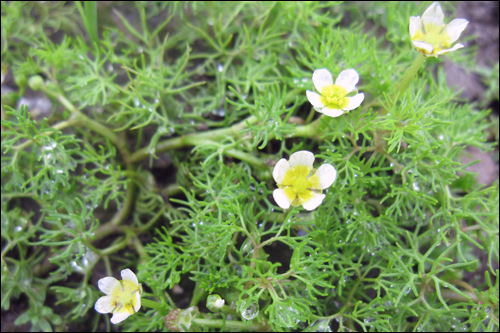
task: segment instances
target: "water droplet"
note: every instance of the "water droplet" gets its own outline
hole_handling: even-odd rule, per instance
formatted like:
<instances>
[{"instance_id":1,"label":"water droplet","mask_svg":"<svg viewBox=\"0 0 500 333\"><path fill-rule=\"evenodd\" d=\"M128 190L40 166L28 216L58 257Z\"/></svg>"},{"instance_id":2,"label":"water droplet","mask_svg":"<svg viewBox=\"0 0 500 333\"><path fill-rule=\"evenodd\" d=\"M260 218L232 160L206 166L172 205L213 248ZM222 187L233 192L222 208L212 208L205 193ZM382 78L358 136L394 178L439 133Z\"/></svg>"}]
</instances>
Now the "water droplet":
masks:
<instances>
[{"instance_id":1,"label":"water droplet","mask_svg":"<svg viewBox=\"0 0 500 333\"><path fill-rule=\"evenodd\" d=\"M81 266L80 267L76 261L72 261L70 264L73 269L78 272L82 272L83 270L83 269Z\"/></svg>"},{"instance_id":2,"label":"water droplet","mask_svg":"<svg viewBox=\"0 0 500 333\"><path fill-rule=\"evenodd\" d=\"M219 72L223 72L224 68L225 67L221 64L218 64L217 67L217 71Z\"/></svg>"},{"instance_id":3,"label":"water droplet","mask_svg":"<svg viewBox=\"0 0 500 333\"><path fill-rule=\"evenodd\" d=\"M416 191L420 191L420 188L418 182L413 182L413 189Z\"/></svg>"},{"instance_id":4,"label":"water droplet","mask_svg":"<svg viewBox=\"0 0 500 333\"><path fill-rule=\"evenodd\" d=\"M49 150L49 151L54 149L57 145L58 144L54 141L50 139L49 139L45 145L44 145L43 149L45 150Z\"/></svg>"},{"instance_id":5,"label":"water droplet","mask_svg":"<svg viewBox=\"0 0 500 333\"><path fill-rule=\"evenodd\" d=\"M259 312L259 308L258 304L254 302L247 305L247 301L243 301L240 307L241 314L243 318L247 320L251 320L255 318L258 314Z\"/></svg>"},{"instance_id":6,"label":"water droplet","mask_svg":"<svg viewBox=\"0 0 500 333\"><path fill-rule=\"evenodd\" d=\"M319 321L315 321L307 330L307 331L316 332L332 332L331 328L328 325L328 320L317 320ZM336 317L337 322L339 321L339 317Z\"/></svg>"},{"instance_id":7,"label":"water droplet","mask_svg":"<svg viewBox=\"0 0 500 333\"><path fill-rule=\"evenodd\" d=\"M368 317L364 319L364 323L367 324L369 324L373 322L374 320L374 318L370 317Z\"/></svg>"},{"instance_id":8,"label":"water droplet","mask_svg":"<svg viewBox=\"0 0 500 333\"><path fill-rule=\"evenodd\" d=\"M225 115L225 111L223 107L220 108L212 111L212 114L220 117L224 117Z\"/></svg>"}]
</instances>

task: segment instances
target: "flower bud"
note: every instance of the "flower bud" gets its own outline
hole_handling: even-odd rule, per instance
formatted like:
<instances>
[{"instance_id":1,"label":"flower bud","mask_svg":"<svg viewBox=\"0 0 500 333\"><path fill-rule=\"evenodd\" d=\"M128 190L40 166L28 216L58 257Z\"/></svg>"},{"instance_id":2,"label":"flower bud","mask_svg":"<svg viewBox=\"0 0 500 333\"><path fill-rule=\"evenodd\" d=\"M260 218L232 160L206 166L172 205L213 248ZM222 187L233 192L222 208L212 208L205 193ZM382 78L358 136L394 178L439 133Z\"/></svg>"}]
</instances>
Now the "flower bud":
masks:
<instances>
[{"instance_id":1,"label":"flower bud","mask_svg":"<svg viewBox=\"0 0 500 333\"><path fill-rule=\"evenodd\" d=\"M30 88L35 91L41 90L43 86L44 82L43 78L41 76L37 75L30 77L28 83Z\"/></svg>"},{"instance_id":2,"label":"flower bud","mask_svg":"<svg viewBox=\"0 0 500 333\"><path fill-rule=\"evenodd\" d=\"M225 300L220 297L219 295L215 294L208 296L206 305L209 310L213 312L218 312L221 310L225 303Z\"/></svg>"}]
</instances>

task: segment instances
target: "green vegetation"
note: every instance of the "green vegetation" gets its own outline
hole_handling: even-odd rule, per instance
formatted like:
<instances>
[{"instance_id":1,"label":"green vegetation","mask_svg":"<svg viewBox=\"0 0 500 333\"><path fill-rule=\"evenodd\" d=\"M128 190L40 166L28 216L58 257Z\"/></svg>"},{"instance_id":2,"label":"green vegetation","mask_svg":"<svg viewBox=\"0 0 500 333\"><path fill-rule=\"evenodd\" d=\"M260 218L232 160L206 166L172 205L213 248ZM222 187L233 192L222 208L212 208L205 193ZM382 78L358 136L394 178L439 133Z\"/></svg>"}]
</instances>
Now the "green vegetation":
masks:
<instances>
[{"instance_id":1,"label":"green vegetation","mask_svg":"<svg viewBox=\"0 0 500 333\"><path fill-rule=\"evenodd\" d=\"M408 30L409 17L421 15L431 3L400 2L359 4L303 2L154 2L85 4L54 2L2 2L2 164L1 168L2 314L11 314L11 322L3 325L22 325L31 330L83 330L166 331L170 329L208 330L405 331L498 331L499 303L499 184L477 184L474 175L461 160L468 145L488 152L498 143L486 141L491 127L486 102L466 104L447 83L442 64L446 58L465 68L474 68L475 48L465 48L438 58L427 58L412 81L404 76L419 54L413 47ZM271 174L275 163L302 149L316 154L315 167L328 162L339 172L321 205L311 213L298 206L285 211L276 205L271 192L278 187ZM354 68L361 76L356 88L366 96L360 107L334 119L314 111L305 94L313 89L312 72L325 67L336 77L343 69ZM96 282L106 276L119 277L120 270L128 268L135 272L144 289L141 310L113 328L108 315L97 314L93 305L102 294ZM495 75L483 70L489 98L498 100L498 63ZM45 105L26 103L26 95L45 100ZM451 4L442 3L448 15L454 10Z\"/></svg>"}]
</instances>

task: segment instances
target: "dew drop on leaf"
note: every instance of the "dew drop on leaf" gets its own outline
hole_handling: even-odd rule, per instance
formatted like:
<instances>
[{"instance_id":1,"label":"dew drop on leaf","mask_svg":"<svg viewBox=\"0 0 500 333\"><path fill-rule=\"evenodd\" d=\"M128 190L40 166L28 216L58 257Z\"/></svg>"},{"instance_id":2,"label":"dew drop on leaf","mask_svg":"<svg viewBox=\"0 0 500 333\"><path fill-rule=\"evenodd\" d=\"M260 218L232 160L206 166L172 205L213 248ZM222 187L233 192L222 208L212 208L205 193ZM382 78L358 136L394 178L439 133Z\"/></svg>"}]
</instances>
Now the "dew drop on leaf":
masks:
<instances>
[{"instance_id":1,"label":"dew drop on leaf","mask_svg":"<svg viewBox=\"0 0 500 333\"><path fill-rule=\"evenodd\" d=\"M247 320L251 320L255 318L258 314L259 312L259 308L258 304L254 302L249 304L250 305L245 304L248 302L244 301L240 307L242 317Z\"/></svg>"}]
</instances>

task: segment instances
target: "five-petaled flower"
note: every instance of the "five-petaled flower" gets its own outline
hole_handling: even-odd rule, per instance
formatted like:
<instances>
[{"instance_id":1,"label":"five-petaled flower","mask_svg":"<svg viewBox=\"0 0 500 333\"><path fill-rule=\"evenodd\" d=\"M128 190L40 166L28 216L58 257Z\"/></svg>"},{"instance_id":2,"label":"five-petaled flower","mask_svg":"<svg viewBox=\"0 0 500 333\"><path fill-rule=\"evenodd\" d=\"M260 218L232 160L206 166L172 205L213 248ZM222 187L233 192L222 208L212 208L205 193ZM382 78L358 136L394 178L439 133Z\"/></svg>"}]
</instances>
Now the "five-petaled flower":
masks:
<instances>
[{"instance_id":1,"label":"five-petaled flower","mask_svg":"<svg viewBox=\"0 0 500 333\"><path fill-rule=\"evenodd\" d=\"M334 85L332 75L328 70L323 68L314 71L312 79L316 89L319 93L307 90L306 93L309 101L313 106L315 110L328 116L333 117L337 117L345 113L358 107L364 101L364 94L358 92L355 86L359 80L359 74L353 69L344 70L340 73Z\"/></svg>"},{"instance_id":2,"label":"five-petaled flower","mask_svg":"<svg viewBox=\"0 0 500 333\"><path fill-rule=\"evenodd\" d=\"M464 45L459 43L450 48L450 47L458 38L469 22L464 19L455 19L448 24L444 24L444 15L439 2L435 2L429 6L422 16L411 17L409 27L410 34L413 44L416 49L427 57L431 56L436 57L439 55L448 53L457 49L464 47Z\"/></svg>"},{"instance_id":3,"label":"five-petaled flower","mask_svg":"<svg viewBox=\"0 0 500 333\"><path fill-rule=\"evenodd\" d=\"M124 320L131 315L135 313L140 309L141 305L142 285L138 281L136 275L129 269L123 269L121 273L122 280L120 281L112 277L104 277L98 281L98 288L107 295L99 298L95 304L95 310L100 313L114 313L111 319L111 323L116 324Z\"/></svg>"},{"instance_id":4,"label":"five-petaled flower","mask_svg":"<svg viewBox=\"0 0 500 333\"><path fill-rule=\"evenodd\" d=\"M331 164L324 164L317 170L313 168L313 163L315 159L314 154L308 151L298 151L291 155L289 161L284 158L278 161L273 171L273 176L279 188L273 191L273 196L277 204L283 209L287 209L291 206L298 206L302 205L304 209L311 211L318 207L322 202L326 195L321 193L321 191L331 186L336 178L337 171Z\"/></svg>"}]
</instances>

